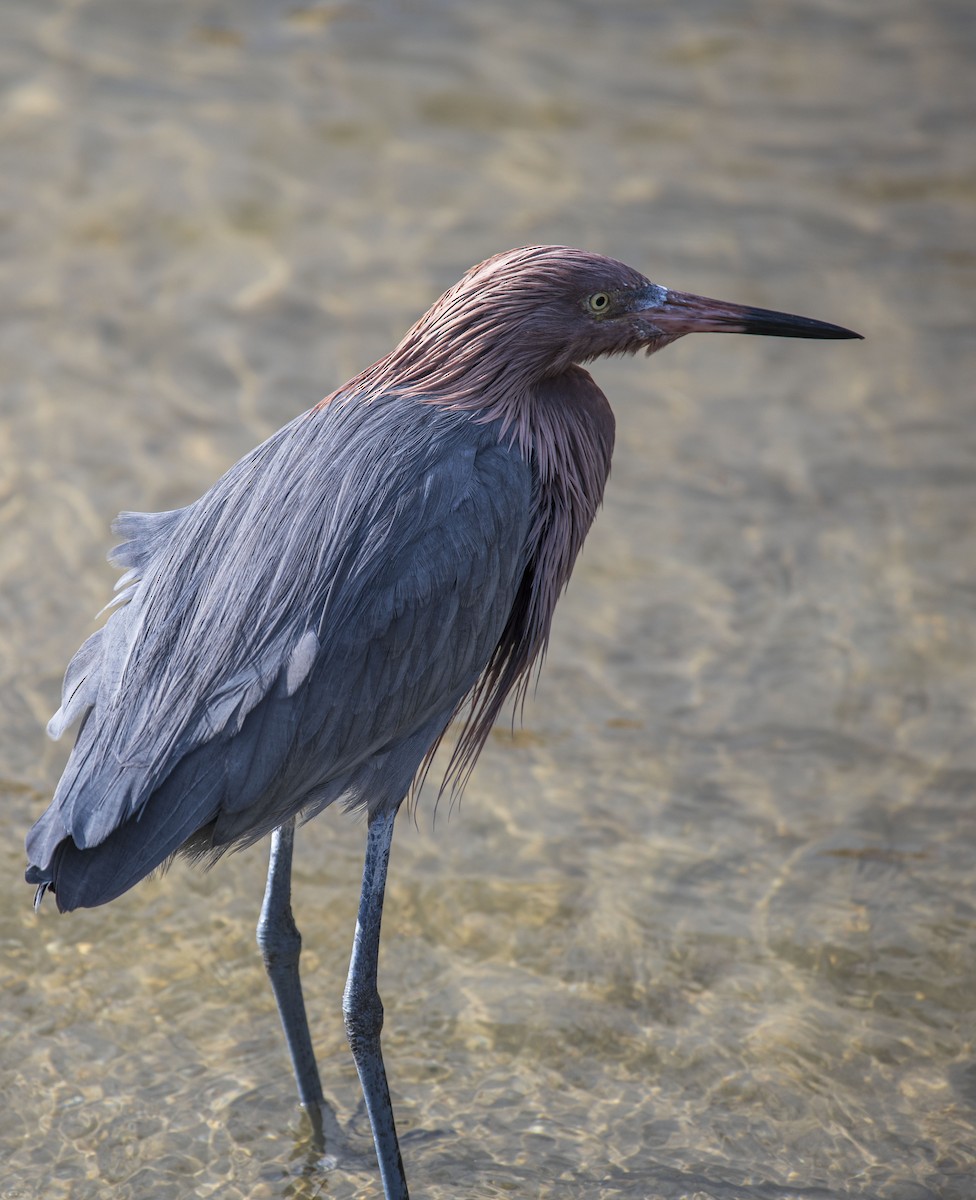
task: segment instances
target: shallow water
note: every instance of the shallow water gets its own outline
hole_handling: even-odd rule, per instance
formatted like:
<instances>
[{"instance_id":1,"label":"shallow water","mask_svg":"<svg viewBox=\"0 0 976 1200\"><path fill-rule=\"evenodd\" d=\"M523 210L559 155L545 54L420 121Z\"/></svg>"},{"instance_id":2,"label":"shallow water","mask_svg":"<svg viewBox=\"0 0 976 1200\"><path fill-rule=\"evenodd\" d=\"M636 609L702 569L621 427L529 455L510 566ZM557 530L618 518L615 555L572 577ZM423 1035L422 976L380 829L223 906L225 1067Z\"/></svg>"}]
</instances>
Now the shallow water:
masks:
<instances>
[{"instance_id":1,"label":"shallow water","mask_svg":"<svg viewBox=\"0 0 976 1200\"><path fill-rule=\"evenodd\" d=\"M618 412L618 449L605 507L560 611L543 677L516 736L497 730L458 811L422 797L415 826L401 819L388 893L382 966L387 1058L411 1185L416 1196L968 1200L976 1185L976 824L973 335L976 27L968 3L817 0L796 4L497 3L218 4L6 1L0 14L0 241L0 455L2 946L0 1153L6 1197L374 1197L379 1187L338 1007L355 916L363 833L359 822L331 811L303 830L294 907L305 937L304 976L323 1076L350 1144L336 1171L310 1169L276 1015L252 939L267 851L259 846L202 875L181 864L102 911L34 916L21 876L23 834L48 798L67 750L42 738L65 664L111 590L109 521L120 508L167 509L193 499L244 450L380 354L467 265L510 244L557 240L617 255L669 286L831 319L866 333L864 344L693 338L654 359L601 364L595 371Z\"/></svg>"}]
</instances>

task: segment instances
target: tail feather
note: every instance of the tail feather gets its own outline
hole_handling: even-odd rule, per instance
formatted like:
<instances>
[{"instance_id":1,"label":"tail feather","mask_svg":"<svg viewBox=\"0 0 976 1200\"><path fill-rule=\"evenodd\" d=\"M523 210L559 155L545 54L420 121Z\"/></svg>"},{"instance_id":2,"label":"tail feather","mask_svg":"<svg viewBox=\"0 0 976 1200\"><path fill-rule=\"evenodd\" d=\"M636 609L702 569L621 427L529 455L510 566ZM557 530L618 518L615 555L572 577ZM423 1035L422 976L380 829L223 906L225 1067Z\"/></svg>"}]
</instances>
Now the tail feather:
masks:
<instances>
[{"instance_id":1,"label":"tail feather","mask_svg":"<svg viewBox=\"0 0 976 1200\"><path fill-rule=\"evenodd\" d=\"M145 807L110 832L98 845L80 849L60 823L56 809L49 809L35 825L28 836L28 853L32 861L24 877L39 888L40 898L48 889L54 893L59 911L66 912L81 907L94 907L113 901L167 861L202 828L215 820L226 783L217 755L193 753L184 759L153 795Z\"/></svg>"}]
</instances>

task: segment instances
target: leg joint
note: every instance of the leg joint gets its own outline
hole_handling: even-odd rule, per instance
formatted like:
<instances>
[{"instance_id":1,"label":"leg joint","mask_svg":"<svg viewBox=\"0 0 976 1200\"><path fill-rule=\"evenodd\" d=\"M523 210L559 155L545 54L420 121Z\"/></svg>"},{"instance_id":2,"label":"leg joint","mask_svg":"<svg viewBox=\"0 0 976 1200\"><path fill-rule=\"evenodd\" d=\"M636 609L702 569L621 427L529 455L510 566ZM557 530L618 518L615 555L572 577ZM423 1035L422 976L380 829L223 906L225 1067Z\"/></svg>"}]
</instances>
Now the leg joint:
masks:
<instances>
[{"instance_id":1,"label":"leg joint","mask_svg":"<svg viewBox=\"0 0 976 1200\"><path fill-rule=\"evenodd\" d=\"M274 966L297 963L300 956L302 941L301 935L290 909L286 908L275 912L271 918L263 911L256 932L256 939L266 966L270 969Z\"/></svg>"},{"instance_id":2,"label":"leg joint","mask_svg":"<svg viewBox=\"0 0 976 1200\"><path fill-rule=\"evenodd\" d=\"M384 1021L384 1008L378 992L352 994L347 990L343 999L343 1010L344 1022L347 1038L354 1055L360 1047L378 1044Z\"/></svg>"}]
</instances>

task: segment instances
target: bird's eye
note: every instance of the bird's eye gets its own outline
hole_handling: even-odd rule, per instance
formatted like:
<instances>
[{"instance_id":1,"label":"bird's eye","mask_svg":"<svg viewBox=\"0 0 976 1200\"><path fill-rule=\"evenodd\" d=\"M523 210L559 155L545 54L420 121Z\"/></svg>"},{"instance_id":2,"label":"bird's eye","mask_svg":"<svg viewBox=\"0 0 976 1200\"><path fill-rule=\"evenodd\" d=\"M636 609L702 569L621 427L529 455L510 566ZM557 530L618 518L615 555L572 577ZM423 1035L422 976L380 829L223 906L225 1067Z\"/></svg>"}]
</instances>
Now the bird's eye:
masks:
<instances>
[{"instance_id":1,"label":"bird's eye","mask_svg":"<svg viewBox=\"0 0 976 1200\"><path fill-rule=\"evenodd\" d=\"M605 292L598 292L588 297L585 303L589 312L596 315L601 315L605 313L609 310L611 302L609 294Z\"/></svg>"}]
</instances>

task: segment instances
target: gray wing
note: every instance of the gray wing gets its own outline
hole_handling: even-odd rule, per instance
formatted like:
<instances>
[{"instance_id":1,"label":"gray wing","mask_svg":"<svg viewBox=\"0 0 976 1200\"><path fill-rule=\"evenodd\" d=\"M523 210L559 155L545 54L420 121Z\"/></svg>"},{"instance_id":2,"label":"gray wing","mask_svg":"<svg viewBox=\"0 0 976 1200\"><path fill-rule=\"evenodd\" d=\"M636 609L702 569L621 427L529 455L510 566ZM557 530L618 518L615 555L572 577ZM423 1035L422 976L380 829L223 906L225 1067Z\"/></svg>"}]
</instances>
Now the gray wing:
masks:
<instances>
[{"instance_id":1,"label":"gray wing","mask_svg":"<svg viewBox=\"0 0 976 1200\"><path fill-rule=\"evenodd\" d=\"M32 882L53 884L60 908L98 904L121 893L203 829L212 846L255 839L297 811L316 811L337 798L372 806L401 800L423 758L482 671L497 644L526 566L525 546L532 501L531 470L492 430L466 416L394 397L377 397L368 404L335 401L296 420L238 464L196 504L175 513L123 518L117 528L131 540L115 556L131 570L123 580L125 603L81 649L67 672L62 709L51 724L55 733L79 715L83 726L51 806L28 836Z\"/></svg>"},{"instance_id":2,"label":"gray wing","mask_svg":"<svg viewBox=\"0 0 976 1200\"><path fill-rule=\"evenodd\" d=\"M129 639L124 631L132 614L124 611L115 615L112 622L91 635L73 657L66 672L62 692L62 704L47 725L48 735L57 740L77 720L84 717L95 704L101 680L117 674L106 661L115 650L124 648ZM106 610L128 603L137 592L143 576L151 570L152 561L168 543L187 509L155 513L122 512L112 525L112 532L127 539L112 549L108 560L115 565L129 568L116 585L114 599L106 606Z\"/></svg>"}]
</instances>

